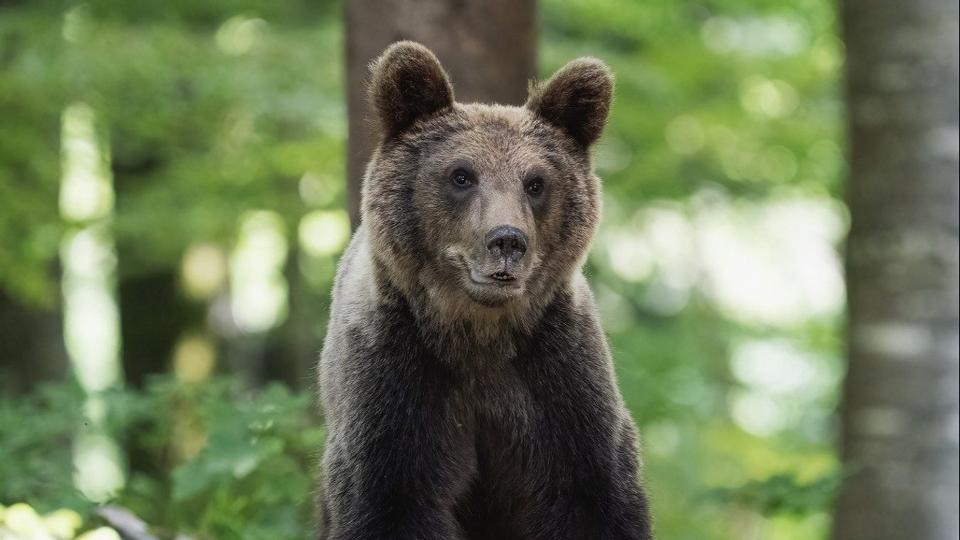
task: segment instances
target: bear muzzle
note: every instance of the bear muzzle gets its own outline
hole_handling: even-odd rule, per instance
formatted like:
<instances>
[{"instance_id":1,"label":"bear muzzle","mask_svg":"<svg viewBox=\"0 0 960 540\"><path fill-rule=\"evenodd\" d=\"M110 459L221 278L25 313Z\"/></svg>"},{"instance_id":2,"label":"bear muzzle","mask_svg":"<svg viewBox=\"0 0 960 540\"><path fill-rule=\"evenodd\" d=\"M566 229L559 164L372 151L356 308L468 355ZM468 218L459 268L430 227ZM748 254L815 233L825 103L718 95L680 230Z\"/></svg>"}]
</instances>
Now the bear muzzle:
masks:
<instances>
[{"instance_id":1,"label":"bear muzzle","mask_svg":"<svg viewBox=\"0 0 960 540\"><path fill-rule=\"evenodd\" d=\"M485 239L488 252L496 259L509 263L517 263L522 259L527 250L528 240L526 234L516 227L503 225L494 228L486 235Z\"/></svg>"}]
</instances>

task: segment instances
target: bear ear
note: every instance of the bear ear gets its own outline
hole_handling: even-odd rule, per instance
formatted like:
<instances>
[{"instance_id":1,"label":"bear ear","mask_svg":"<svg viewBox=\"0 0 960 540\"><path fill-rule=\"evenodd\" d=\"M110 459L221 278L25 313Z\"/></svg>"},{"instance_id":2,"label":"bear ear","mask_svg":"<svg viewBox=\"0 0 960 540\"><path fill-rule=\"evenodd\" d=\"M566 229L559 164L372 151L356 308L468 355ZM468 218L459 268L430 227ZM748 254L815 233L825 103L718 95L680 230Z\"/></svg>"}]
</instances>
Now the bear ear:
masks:
<instances>
[{"instance_id":1,"label":"bear ear","mask_svg":"<svg viewBox=\"0 0 960 540\"><path fill-rule=\"evenodd\" d=\"M526 107L548 122L562 129L584 147L588 147L598 139L604 127L611 103L613 91L613 76L606 64L596 58L581 58L570 62L557 72L545 83L532 85Z\"/></svg>"},{"instance_id":2,"label":"bear ear","mask_svg":"<svg viewBox=\"0 0 960 540\"><path fill-rule=\"evenodd\" d=\"M393 44L376 60L370 64L371 75L370 98L379 118L385 138L392 138L411 126L417 120L452 106L454 101L453 89L448 77L434 54L424 46L410 41L402 41Z\"/></svg>"}]
</instances>

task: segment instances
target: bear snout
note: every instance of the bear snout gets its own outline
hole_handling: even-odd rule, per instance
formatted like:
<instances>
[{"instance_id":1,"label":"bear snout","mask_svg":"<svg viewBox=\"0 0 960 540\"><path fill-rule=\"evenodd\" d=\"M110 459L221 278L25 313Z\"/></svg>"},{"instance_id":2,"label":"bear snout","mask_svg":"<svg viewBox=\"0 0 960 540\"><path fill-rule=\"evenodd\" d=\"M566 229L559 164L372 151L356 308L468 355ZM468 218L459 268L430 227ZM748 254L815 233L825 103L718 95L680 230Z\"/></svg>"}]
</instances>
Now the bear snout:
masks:
<instances>
[{"instance_id":1,"label":"bear snout","mask_svg":"<svg viewBox=\"0 0 960 540\"><path fill-rule=\"evenodd\" d=\"M527 250L528 240L526 234L518 228L511 226L501 225L490 230L485 238L488 252L497 260L502 260L515 263L521 261Z\"/></svg>"}]
</instances>

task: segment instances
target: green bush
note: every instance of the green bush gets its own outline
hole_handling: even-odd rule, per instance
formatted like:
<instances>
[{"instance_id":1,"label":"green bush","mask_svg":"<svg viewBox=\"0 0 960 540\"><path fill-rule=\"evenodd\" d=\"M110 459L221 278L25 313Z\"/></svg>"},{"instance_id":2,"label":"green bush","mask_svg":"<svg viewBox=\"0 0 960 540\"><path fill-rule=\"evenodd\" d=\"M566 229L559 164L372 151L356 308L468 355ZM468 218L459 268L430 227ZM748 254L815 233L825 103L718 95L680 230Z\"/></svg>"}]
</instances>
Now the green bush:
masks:
<instances>
[{"instance_id":1,"label":"green bush","mask_svg":"<svg viewBox=\"0 0 960 540\"><path fill-rule=\"evenodd\" d=\"M322 451L323 431L314 418L311 397L294 394L276 383L256 392L243 389L234 379L220 379L199 385L182 385L167 377L152 380L144 391L112 390L102 395L107 411L104 430L125 445L129 477L124 488L108 502L129 509L150 524L154 533L165 538L184 532L201 539L299 539L309 536L314 466ZM72 486L73 471L70 441L77 431L91 427L84 417L84 396L74 385L46 385L29 398L0 400L0 453L18 459L0 461L0 503L27 501L41 511L62 507L72 508L90 519L94 506Z\"/></svg>"}]
</instances>

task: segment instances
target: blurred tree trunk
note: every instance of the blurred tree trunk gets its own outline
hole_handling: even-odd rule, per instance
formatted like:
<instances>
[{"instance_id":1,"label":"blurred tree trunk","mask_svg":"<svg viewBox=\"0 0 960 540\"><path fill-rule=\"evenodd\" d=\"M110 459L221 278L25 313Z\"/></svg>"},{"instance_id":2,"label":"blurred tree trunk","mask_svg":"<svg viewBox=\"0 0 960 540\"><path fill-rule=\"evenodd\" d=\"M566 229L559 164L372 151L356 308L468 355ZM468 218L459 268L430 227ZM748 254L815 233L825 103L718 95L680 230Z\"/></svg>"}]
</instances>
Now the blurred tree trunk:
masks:
<instances>
[{"instance_id":1,"label":"blurred tree trunk","mask_svg":"<svg viewBox=\"0 0 960 540\"><path fill-rule=\"evenodd\" d=\"M121 321L122 361L126 383L142 388L148 375L168 372L172 353L180 337L189 330L203 326L203 306L184 299L179 290L176 269L161 269L142 274L119 274L118 300ZM130 258L133 248L117 242L118 268L122 273L124 269L124 257Z\"/></svg>"},{"instance_id":2,"label":"blurred tree trunk","mask_svg":"<svg viewBox=\"0 0 960 540\"><path fill-rule=\"evenodd\" d=\"M118 304L120 314L122 362L125 381L135 387L142 387L148 375L168 371L173 350L179 338L189 330L203 325L204 305L185 299L178 287L178 268L174 266L163 268L146 268L139 262L150 259L142 250L151 249L134 238L116 237L117 258ZM112 165L118 212L122 212L129 198L134 197L139 184L149 181L149 176L161 167L161 162L153 156L141 156L125 159L122 155L114 158Z\"/></svg>"},{"instance_id":3,"label":"blurred tree trunk","mask_svg":"<svg viewBox=\"0 0 960 540\"><path fill-rule=\"evenodd\" d=\"M847 52L850 152L850 181L848 197L852 221L847 253L849 364L843 408L843 460L849 471L837 503L833 537L837 540L956 540L958 534L958 270L958 0L846 0L842 13Z\"/></svg>"},{"instance_id":4,"label":"blurred tree trunk","mask_svg":"<svg viewBox=\"0 0 960 540\"><path fill-rule=\"evenodd\" d=\"M453 80L457 100L466 102L477 101L518 105L525 102L528 82L536 75L536 0L348 0L346 7L346 53L349 130L348 159L348 205L352 224L355 228L359 222L360 189L366 164L376 143L375 120L368 106L367 96L368 66L389 44L401 40L415 40L430 48L438 57Z\"/></svg>"},{"instance_id":5,"label":"blurred tree trunk","mask_svg":"<svg viewBox=\"0 0 960 540\"><path fill-rule=\"evenodd\" d=\"M28 305L0 290L0 342L3 348L0 352L0 393L6 394L29 393L37 383L46 380L63 379L68 371L68 359L64 342L62 315L58 302L56 306L50 307Z\"/></svg>"},{"instance_id":6,"label":"blurred tree trunk","mask_svg":"<svg viewBox=\"0 0 960 540\"><path fill-rule=\"evenodd\" d=\"M66 379L71 371L64 338L61 269L56 252L60 241L61 223L59 197L61 182L60 162L63 96L56 82L61 76L44 69L64 54L59 43L31 39L33 29L15 23L0 26L0 84L0 199L0 274L4 275L0 283L0 394L31 392L36 383L49 379ZM26 7L24 2L0 2L0 19L7 17L17 21L17 11Z\"/></svg>"}]
</instances>

